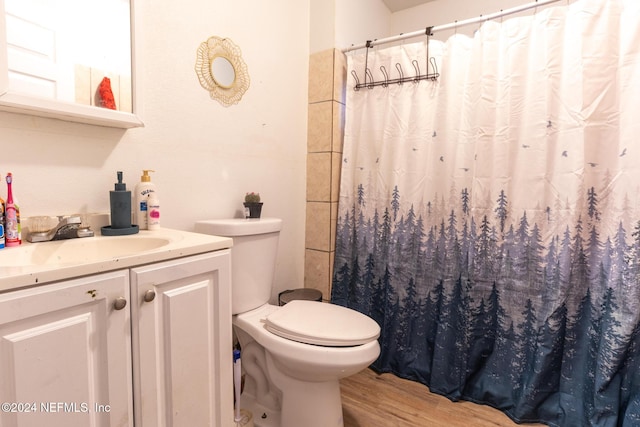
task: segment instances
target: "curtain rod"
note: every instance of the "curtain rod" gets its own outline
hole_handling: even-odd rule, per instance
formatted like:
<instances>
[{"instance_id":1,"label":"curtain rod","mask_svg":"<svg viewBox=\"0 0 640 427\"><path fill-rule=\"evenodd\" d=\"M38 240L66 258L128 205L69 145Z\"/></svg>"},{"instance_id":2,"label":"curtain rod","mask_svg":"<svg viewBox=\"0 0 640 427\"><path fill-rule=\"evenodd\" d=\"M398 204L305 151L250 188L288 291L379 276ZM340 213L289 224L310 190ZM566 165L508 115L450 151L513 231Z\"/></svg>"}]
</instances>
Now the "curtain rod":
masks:
<instances>
[{"instance_id":1,"label":"curtain rod","mask_svg":"<svg viewBox=\"0 0 640 427\"><path fill-rule=\"evenodd\" d=\"M434 32L447 30L498 18L530 9L559 1L560 0L536 0L535 2L526 4L497 12L489 15L478 17L443 25L431 27L416 31L371 41L357 45L353 45L342 50L345 53L350 51L359 49L376 45L384 44L402 40L414 37L423 36L427 34L432 35Z\"/></svg>"}]
</instances>

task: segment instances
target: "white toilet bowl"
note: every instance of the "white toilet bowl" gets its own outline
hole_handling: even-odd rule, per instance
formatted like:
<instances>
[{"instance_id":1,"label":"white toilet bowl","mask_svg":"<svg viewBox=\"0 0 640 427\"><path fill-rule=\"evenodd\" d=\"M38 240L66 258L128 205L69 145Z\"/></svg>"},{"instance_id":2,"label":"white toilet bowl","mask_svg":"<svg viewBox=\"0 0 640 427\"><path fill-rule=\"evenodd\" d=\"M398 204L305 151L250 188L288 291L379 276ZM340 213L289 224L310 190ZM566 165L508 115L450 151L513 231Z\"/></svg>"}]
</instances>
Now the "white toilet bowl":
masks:
<instances>
[{"instance_id":1,"label":"white toilet bowl","mask_svg":"<svg viewBox=\"0 0 640 427\"><path fill-rule=\"evenodd\" d=\"M343 426L339 380L356 373L367 367L378 357L380 350L377 340L379 329L374 321L361 314L339 306L309 301L293 301L283 307L266 304L256 309L233 316L234 329L243 350L243 365L250 364L247 372L251 380L246 395L253 404L254 419L257 426L304 427L338 427ZM341 314L351 319L351 326L337 332L362 331L359 337L354 337L355 345L347 345L345 334L338 333L342 346L330 346L304 343L280 336L270 330L269 318L278 318L289 315L296 329L305 322L300 318L300 324L292 320L301 313L315 312L317 318L324 309L328 309L326 321L315 330L321 329L333 320L338 324L340 316L334 314ZM315 332L304 339L317 340ZM364 328L354 328L353 322L360 323ZM324 334L320 341L334 339ZM257 417L255 412L264 413L266 418ZM257 372L249 372L253 369L258 368ZM291 335L291 330L284 333Z\"/></svg>"}]
</instances>

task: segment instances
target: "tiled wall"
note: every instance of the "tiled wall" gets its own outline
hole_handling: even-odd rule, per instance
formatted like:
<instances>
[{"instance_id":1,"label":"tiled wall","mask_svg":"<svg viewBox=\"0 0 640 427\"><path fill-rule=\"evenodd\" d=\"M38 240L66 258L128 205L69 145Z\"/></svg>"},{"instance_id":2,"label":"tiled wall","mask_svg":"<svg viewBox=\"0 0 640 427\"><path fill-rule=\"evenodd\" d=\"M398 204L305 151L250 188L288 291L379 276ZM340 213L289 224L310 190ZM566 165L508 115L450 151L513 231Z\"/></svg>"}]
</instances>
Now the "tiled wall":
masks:
<instances>
[{"instance_id":1,"label":"tiled wall","mask_svg":"<svg viewBox=\"0 0 640 427\"><path fill-rule=\"evenodd\" d=\"M330 299L335 243L338 197L339 192L344 120L344 89L346 77L346 58L341 51L333 49L311 54L309 66L309 95L308 118L307 190L305 260L305 287L317 289L322 292L324 301Z\"/></svg>"}]
</instances>

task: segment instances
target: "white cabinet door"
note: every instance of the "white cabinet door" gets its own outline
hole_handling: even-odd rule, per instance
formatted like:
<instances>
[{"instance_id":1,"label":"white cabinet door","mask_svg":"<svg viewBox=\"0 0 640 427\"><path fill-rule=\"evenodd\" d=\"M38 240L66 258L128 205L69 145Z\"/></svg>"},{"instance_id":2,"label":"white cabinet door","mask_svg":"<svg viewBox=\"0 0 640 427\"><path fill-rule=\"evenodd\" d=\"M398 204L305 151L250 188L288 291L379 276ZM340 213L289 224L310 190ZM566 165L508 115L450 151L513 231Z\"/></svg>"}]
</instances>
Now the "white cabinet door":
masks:
<instances>
[{"instance_id":1,"label":"white cabinet door","mask_svg":"<svg viewBox=\"0 0 640 427\"><path fill-rule=\"evenodd\" d=\"M226 427L233 424L232 343L231 321L230 250L224 250L131 269L134 388L135 421L136 427Z\"/></svg>"},{"instance_id":2,"label":"white cabinet door","mask_svg":"<svg viewBox=\"0 0 640 427\"><path fill-rule=\"evenodd\" d=\"M130 311L128 305L123 309L115 309L114 304L118 298L129 299L129 270L125 270L0 294L0 405L0 427L108 427L133 426L131 367Z\"/></svg>"}]
</instances>

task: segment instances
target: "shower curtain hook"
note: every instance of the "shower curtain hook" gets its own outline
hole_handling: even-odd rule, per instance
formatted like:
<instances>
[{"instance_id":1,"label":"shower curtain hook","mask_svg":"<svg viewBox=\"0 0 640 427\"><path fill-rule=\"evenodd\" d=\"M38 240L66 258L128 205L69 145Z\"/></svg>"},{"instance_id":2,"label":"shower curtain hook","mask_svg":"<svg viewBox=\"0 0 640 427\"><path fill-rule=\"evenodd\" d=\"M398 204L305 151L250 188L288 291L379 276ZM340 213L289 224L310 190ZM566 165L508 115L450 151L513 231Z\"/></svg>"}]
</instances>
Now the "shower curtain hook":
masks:
<instances>
[{"instance_id":1,"label":"shower curtain hook","mask_svg":"<svg viewBox=\"0 0 640 427\"><path fill-rule=\"evenodd\" d=\"M416 74L413 80L415 83L419 82L420 78L420 71L418 61L414 59L413 61L412 59L412 64L416 73Z\"/></svg>"},{"instance_id":2,"label":"shower curtain hook","mask_svg":"<svg viewBox=\"0 0 640 427\"><path fill-rule=\"evenodd\" d=\"M356 82L356 84L354 88L355 91L358 91L360 88L360 83L359 79L355 70L352 70L351 73L354 78Z\"/></svg>"},{"instance_id":3,"label":"shower curtain hook","mask_svg":"<svg viewBox=\"0 0 640 427\"><path fill-rule=\"evenodd\" d=\"M371 72L369 68L366 68L365 71L365 86L366 84L367 88L372 89L374 86L374 80ZM369 79L369 83L367 83L367 76Z\"/></svg>"},{"instance_id":4,"label":"shower curtain hook","mask_svg":"<svg viewBox=\"0 0 640 427\"><path fill-rule=\"evenodd\" d=\"M380 66L380 69L384 77L384 81L382 84L383 87L387 87L388 85L389 78L385 68L384 66Z\"/></svg>"},{"instance_id":5,"label":"shower curtain hook","mask_svg":"<svg viewBox=\"0 0 640 427\"><path fill-rule=\"evenodd\" d=\"M437 64L435 58L431 57L429 61L431 64L433 71L430 78L434 81L439 77L438 69L437 68Z\"/></svg>"},{"instance_id":6,"label":"shower curtain hook","mask_svg":"<svg viewBox=\"0 0 640 427\"><path fill-rule=\"evenodd\" d=\"M396 63L396 68L399 74L398 84L401 85L403 82L404 81L404 77L401 65L400 63Z\"/></svg>"}]
</instances>

